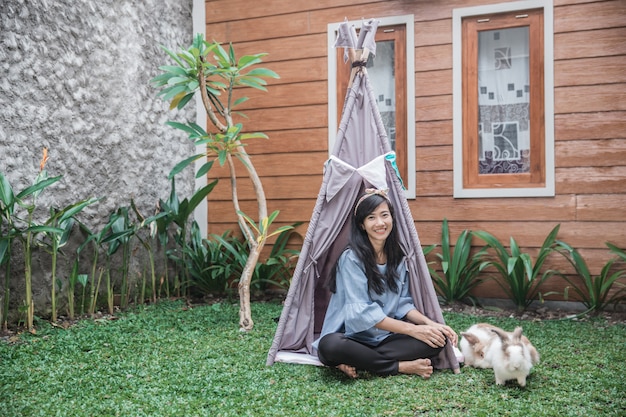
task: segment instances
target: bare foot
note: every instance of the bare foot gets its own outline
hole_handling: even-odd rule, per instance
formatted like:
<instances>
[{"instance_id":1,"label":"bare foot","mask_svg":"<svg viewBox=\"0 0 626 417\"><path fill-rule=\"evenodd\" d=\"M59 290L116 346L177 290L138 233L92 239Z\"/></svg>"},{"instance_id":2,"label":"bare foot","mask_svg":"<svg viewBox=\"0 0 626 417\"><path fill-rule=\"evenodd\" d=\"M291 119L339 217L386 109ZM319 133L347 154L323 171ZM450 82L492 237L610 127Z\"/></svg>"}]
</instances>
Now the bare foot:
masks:
<instances>
[{"instance_id":1,"label":"bare foot","mask_svg":"<svg viewBox=\"0 0 626 417\"><path fill-rule=\"evenodd\" d=\"M414 374L419 375L426 379L428 379L433 374L433 368L430 359L417 359L412 361L400 361L398 371L404 374Z\"/></svg>"},{"instance_id":2,"label":"bare foot","mask_svg":"<svg viewBox=\"0 0 626 417\"><path fill-rule=\"evenodd\" d=\"M355 379L353 378L357 378L357 372L355 367L343 364L341 364L336 367L349 377Z\"/></svg>"}]
</instances>

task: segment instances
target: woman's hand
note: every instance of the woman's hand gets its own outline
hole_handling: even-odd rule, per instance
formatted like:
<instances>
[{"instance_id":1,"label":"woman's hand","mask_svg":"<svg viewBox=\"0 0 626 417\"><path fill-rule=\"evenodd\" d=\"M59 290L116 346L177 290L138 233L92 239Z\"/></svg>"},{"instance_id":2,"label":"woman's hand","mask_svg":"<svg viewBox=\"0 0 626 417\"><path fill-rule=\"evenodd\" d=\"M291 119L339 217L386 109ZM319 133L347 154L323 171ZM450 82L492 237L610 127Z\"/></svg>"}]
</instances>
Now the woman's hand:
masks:
<instances>
[{"instance_id":1,"label":"woman's hand","mask_svg":"<svg viewBox=\"0 0 626 417\"><path fill-rule=\"evenodd\" d=\"M446 337L455 347L457 343L457 335L450 327L442 324L435 323L431 324L415 325L410 335L416 339L423 341L430 346L435 348L442 347L446 344Z\"/></svg>"},{"instance_id":2,"label":"woman's hand","mask_svg":"<svg viewBox=\"0 0 626 417\"><path fill-rule=\"evenodd\" d=\"M447 325L438 323L428 318L415 309L410 311L407 315L408 320L416 325L419 329L412 329L414 333L411 333L412 337L423 341L433 347L440 347L444 344L432 344L440 341L443 335L445 345L445 336L449 339L453 346L457 346L458 340L457 334Z\"/></svg>"}]
</instances>

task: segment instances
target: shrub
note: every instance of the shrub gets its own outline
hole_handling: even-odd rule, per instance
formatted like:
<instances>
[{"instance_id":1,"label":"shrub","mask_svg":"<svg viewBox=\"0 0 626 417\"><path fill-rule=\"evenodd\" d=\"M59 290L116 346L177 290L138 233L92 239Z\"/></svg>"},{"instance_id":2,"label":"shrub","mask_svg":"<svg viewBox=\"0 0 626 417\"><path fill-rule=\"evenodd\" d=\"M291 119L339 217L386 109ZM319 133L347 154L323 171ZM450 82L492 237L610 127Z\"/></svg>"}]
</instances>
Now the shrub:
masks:
<instances>
[{"instance_id":1,"label":"shrub","mask_svg":"<svg viewBox=\"0 0 626 417\"><path fill-rule=\"evenodd\" d=\"M510 238L510 254L494 235L484 231L477 231L473 234L486 242L488 246L495 251L495 257L486 261L483 267L494 266L502 277L504 283L497 281L506 294L515 304L519 312L525 310L535 299L539 294L539 287L548 278L556 273L553 269L540 273L546 259L556 246L556 237L561 225L556 225L544 240L534 263L530 255L526 253L522 253L517 243L513 237Z\"/></svg>"},{"instance_id":2,"label":"shrub","mask_svg":"<svg viewBox=\"0 0 626 417\"><path fill-rule=\"evenodd\" d=\"M626 298L626 286L618 282L621 277L626 276L626 270L623 269L614 271L613 265L618 261L626 261L626 252L614 245L608 242L606 244L610 251L618 256L605 263L599 275L592 275L584 259L577 250L565 242L557 241L557 245L556 250L564 256L574 268L579 279L578 281L564 274L560 274L572 287L579 299L587 308L587 312L591 312L596 313L605 309L610 304L617 304ZM616 289L617 286L621 287Z\"/></svg>"},{"instance_id":3,"label":"shrub","mask_svg":"<svg viewBox=\"0 0 626 417\"><path fill-rule=\"evenodd\" d=\"M445 218L442 225L441 252L435 255L439 258L444 277L442 277L433 269L429 267L436 289L440 296L448 303L458 301L462 301L468 299L474 301L470 293L473 288L484 280L478 277L479 274L486 265L481 261L486 251L485 247L478 252L471 256L472 231L463 230L457 239L453 250L451 250L448 223ZM430 247L426 249L429 253L434 247Z\"/></svg>"}]
</instances>

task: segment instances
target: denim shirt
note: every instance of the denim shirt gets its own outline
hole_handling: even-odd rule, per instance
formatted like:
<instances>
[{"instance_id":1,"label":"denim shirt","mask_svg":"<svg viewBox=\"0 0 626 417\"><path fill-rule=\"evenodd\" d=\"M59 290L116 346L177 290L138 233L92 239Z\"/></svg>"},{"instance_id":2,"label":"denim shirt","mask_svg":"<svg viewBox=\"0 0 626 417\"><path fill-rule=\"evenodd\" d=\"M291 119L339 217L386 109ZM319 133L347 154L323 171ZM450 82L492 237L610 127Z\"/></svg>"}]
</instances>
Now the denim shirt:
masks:
<instances>
[{"instance_id":1,"label":"denim shirt","mask_svg":"<svg viewBox=\"0 0 626 417\"><path fill-rule=\"evenodd\" d=\"M386 316L397 319L403 319L409 311L415 308L409 292L408 273L405 261L401 262L398 267L398 293L386 289L381 295L368 290L367 279L364 266L351 249L347 249L340 257L337 265L336 286L336 292L332 293L321 332L320 339L327 334L335 332L344 332L347 337L371 345L376 346L392 333L376 328L375 325L382 321ZM387 265L378 265L380 272L384 273ZM317 349L319 338L312 344Z\"/></svg>"}]
</instances>

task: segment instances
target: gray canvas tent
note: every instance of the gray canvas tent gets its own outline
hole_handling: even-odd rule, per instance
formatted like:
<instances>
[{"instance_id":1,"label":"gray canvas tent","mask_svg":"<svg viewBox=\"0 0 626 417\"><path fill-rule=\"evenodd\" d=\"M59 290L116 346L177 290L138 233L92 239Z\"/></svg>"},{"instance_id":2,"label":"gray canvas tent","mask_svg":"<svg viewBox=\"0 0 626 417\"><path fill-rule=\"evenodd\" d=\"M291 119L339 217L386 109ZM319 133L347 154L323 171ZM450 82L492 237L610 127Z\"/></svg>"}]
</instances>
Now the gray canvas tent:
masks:
<instances>
[{"instance_id":1,"label":"gray canvas tent","mask_svg":"<svg viewBox=\"0 0 626 417\"><path fill-rule=\"evenodd\" d=\"M275 361L284 362L321 365L311 343L319 336L330 296L326 284L333 266L348 242L351 215L355 201L366 187L389 188L389 197L396 210L396 221L402 248L406 254L412 296L416 307L434 321L443 323L443 318L414 223L395 164L395 154L391 150L364 64L369 53L375 54L374 38L378 24L376 19L364 23L357 39L356 30L344 22L339 28L336 47L344 47L352 62L352 74L333 151L325 164L322 184L278 324L274 339L267 358L267 365L272 365ZM448 346L433 362L436 368L458 369L459 365L452 348Z\"/></svg>"}]
</instances>

